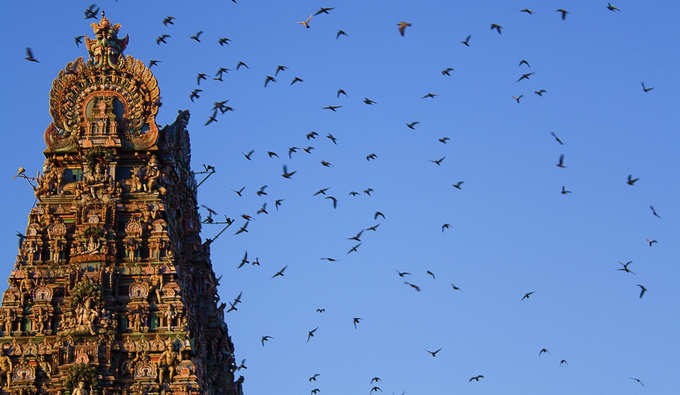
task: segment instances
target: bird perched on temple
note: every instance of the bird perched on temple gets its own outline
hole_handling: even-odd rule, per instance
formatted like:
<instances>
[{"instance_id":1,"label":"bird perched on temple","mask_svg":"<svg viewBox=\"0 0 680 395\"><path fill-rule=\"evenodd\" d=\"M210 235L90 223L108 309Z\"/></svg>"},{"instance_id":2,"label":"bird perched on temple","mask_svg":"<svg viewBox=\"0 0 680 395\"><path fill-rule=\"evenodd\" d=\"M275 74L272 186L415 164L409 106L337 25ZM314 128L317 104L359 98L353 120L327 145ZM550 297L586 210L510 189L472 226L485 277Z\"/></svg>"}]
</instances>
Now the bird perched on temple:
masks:
<instances>
[{"instance_id":1,"label":"bird perched on temple","mask_svg":"<svg viewBox=\"0 0 680 395\"><path fill-rule=\"evenodd\" d=\"M25 58L27 61L34 62L38 63L39 62L34 56L31 48L27 46L26 51L26 56Z\"/></svg>"},{"instance_id":2,"label":"bird perched on temple","mask_svg":"<svg viewBox=\"0 0 680 395\"><path fill-rule=\"evenodd\" d=\"M410 23L403 21L397 24L398 28L399 31L402 37L405 35L405 31L407 27L411 27L412 26Z\"/></svg>"}]
</instances>

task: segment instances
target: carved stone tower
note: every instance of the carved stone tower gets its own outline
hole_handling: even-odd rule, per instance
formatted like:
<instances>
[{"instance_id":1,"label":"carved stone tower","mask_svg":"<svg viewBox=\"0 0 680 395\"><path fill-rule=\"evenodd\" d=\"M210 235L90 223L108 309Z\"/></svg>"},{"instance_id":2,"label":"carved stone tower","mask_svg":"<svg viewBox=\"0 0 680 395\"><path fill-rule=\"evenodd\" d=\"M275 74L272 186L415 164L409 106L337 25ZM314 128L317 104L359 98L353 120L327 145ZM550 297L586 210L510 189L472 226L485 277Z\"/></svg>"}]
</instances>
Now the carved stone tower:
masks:
<instances>
[{"instance_id":1,"label":"carved stone tower","mask_svg":"<svg viewBox=\"0 0 680 395\"><path fill-rule=\"evenodd\" d=\"M188 112L180 112L175 123L160 130L154 120L160 105L157 81L143 62L122 54L129 40L117 38L120 25L113 25L105 17L93 25L96 39L86 39L90 60L80 58L66 66L55 79L50 94L50 111L53 121L45 132L46 149L43 170L34 178L24 177L35 182L36 205L30 211L25 237L20 240L19 254L0 308L0 394L189 394L242 395L241 378L235 381L234 352L216 290L218 285L210 261L210 242L201 243L195 179L190 167L190 144L187 130Z\"/></svg>"}]
</instances>

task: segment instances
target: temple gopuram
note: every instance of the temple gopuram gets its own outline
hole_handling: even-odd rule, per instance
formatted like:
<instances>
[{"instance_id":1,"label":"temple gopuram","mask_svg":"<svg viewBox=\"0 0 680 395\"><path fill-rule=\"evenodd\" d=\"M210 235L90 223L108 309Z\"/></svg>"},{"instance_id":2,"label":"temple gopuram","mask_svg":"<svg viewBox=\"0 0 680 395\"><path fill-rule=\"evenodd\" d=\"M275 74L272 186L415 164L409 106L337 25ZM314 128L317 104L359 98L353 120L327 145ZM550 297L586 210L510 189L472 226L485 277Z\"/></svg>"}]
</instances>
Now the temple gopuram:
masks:
<instances>
[{"instance_id":1,"label":"temple gopuram","mask_svg":"<svg viewBox=\"0 0 680 395\"><path fill-rule=\"evenodd\" d=\"M190 166L190 144L187 129L188 111L181 111L173 124L160 129L154 120L160 106L158 82L142 61L123 55L129 39L117 37L120 27L103 17L93 25L95 39L86 38L89 60L80 58L66 66L54 81L50 94L50 113L53 121L44 133L46 145L44 166L35 178L19 174L33 184L37 203L31 208L25 233L20 239L19 253L0 306L0 394L57 394L61 395L120 394L187 394L242 395L242 376L235 380L234 349L224 319L224 303L218 308L218 284L210 260L210 240L201 243L195 178Z\"/></svg>"}]
</instances>

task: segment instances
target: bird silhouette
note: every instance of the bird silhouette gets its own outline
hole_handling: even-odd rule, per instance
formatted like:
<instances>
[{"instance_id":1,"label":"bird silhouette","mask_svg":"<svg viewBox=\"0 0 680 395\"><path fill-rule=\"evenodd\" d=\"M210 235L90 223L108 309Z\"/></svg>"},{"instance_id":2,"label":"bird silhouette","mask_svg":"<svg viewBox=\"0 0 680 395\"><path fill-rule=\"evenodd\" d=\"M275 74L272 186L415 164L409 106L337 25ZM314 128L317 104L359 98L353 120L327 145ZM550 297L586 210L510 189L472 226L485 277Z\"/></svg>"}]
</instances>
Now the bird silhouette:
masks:
<instances>
[{"instance_id":1,"label":"bird silhouette","mask_svg":"<svg viewBox=\"0 0 680 395\"><path fill-rule=\"evenodd\" d=\"M156 44L159 45L161 44L159 43L167 44L166 38L172 37L168 34L164 34L156 38Z\"/></svg>"},{"instance_id":2,"label":"bird silhouette","mask_svg":"<svg viewBox=\"0 0 680 395\"><path fill-rule=\"evenodd\" d=\"M228 45L231 41L232 40L226 37L222 37L218 39L218 44L221 46Z\"/></svg>"},{"instance_id":3,"label":"bird silhouette","mask_svg":"<svg viewBox=\"0 0 680 395\"><path fill-rule=\"evenodd\" d=\"M325 7L321 7L318 11L313 14L315 16L322 14L329 14L329 10L330 11L334 9L334 7L327 8Z\"/></svg>"},{"instance_id":4,"label":"bird silhouette","mask_svg":"<svg viewBox=\"0 0 680 395\"><path fill-rule=\"evenodd\" d=\"M513 98L516 102L517 103L519 104L521 99L522 99L524 95L522 94L518 96L513 96Z\"/></svg>"},{"instance_id":5,"label":"bird silhouette","mask_svg":"<svg viewBox=\"0 0 680 395\"><path fill-rule=\"evenodd\" d=\"M445 76L449 76L451 75L450 72L455 70L454 69L454 68L449 67L441 71L441 74Z\"/></svg>"},{"instance_id":6,"label":"bird silhouette","mask_svg":"<svg viewBox=\"0 0 680 395\"><path fill-rule=\"evenodd\" d=\"M522 12L526 13L530 15L534 14L534 11L530 9L525 8L525 9L520 10L520 12Z\"/></svg>"},{"instance_id":7,"label":"bird silhouette","mask_svg":"<svg viewBox=\"0 0 680 395\"><path fill-rule=\"evenodd\" d=\"M459 190L462 190L462 184L465 182L463 181L459 181L456 183L451 185L455 188Z\"/></svg>"},{"instance_id":8,"label":"bird silhouette","mask_svg":"<svg viewBox=\"0 0 680 395\"><path fill-rule=\"evenodd\" d=\"M627 184L631 186L632 186L640 179L638 178L633 178L633 176L629 174L627 177Z\"/></svg>"},{"instance_id":9,"label":"bird silhouette","mask_svg":"<svg viewBox=\"0 0 680 395\"><path fill-rule=\"evenodd\" d=\"M247 154L243 153L241 154L248 160L252 160L252 158L251 157L254 152L254 150L250 150Z\"/></svg>"},{"instance_id":10,"label":"bird silhouette","mask_svg":"<svg viewBox=\"0 0 680 395\"><path fill-rule=\"evenodd\" d=\"M521 301L525 300L526 299L528 300L535 292L536 291L532 291L527 293L522 296Z\"/></svg>"},{"instance_id":11,"label":"bird silhouette","mask_svg":"<svg viewBox=\"0 0 680 395\"><path fill-rule=\"evenodd\" d=\"M566 168L566 166L564 164L564 154L561 154L559 158L558 163L557 162L556 166L562 168Z\"/></svg>"},{"instance_id":12,"label":"bird silhouette","mask_svg":"<svg viewBox=\"0 0 680 395\"><path fill-rule=\"evenodd\" d=\"M647 291L647 289L644 285L638 284L637 285L639 288L640 286L640 291L639 298L641 299Z\"/></svg>"},{"instance_id":13,"label":"bird silhouette","mask_svg":"<svg viewBox=\"0 0 680 395\"><path fill-rule=\"evenodd\" d=\"M467 47L470 47L470 43L471 35L469 35L465 38L466 39L460 42ZM492 27L493 29L493 24ZM500 29L499 32L500 34Z\"/></svg>"},{"instance_id":14,"label":"bird silhouette","mask_svg":"<svg viewBox=\"0 0 680 395\"><path fill-rule=\"evenodd\" d=\"M446 157L445 155L444 157L442 157L436 160L432 160L430 161L438 166L440 166L443 161Z\"/></svg>"},{"instance_id":15,"label":"bird silhouette","mask_svg":"<svg viewBox=\"0 0 680 395\"><path fill-rule=\"evenodd\" d=\"M567 188L563 185L561 188L561 189L560 193L564 195L565 194L573 193L572 192L572 191L565 189Z\"/></svg>"},{"instance_id":16,"label":"bird silhouette","mask_svg":"<svg viewBox=\"0 0 680 395\"><path fill-rule=\"evenodd\" d=\"M316 331L320 328L318 326L313 329L309 331L308 332L307 337L307 341L308 343L310 339L315 336Z\"/></svg>"},{"instance_id":17,"label":"bird silhouette","mask_svg":"<svg viewBox=\"0 0 680 395\"><path fill-rule=\"evenodd\" d=\"M329 199L332 200L333 206L333 208L337 208L337 199L335 197L331 196L326 196L325 199Z\"/></svg>"},{"instance_id":18,"label":"bird silhouette","mask_svg":"<svg viewBox=\"0 0 680 395\"><path fill-rule=\"evenodd\" d=\"M657 212L654 207L650 205L649 207L653 215L658 218L661 218L659 214Z\"/></svg>"},{"instance_id":19,"label":"bird silhouette","mask_svg":"<svg viewBox=\"0 0 680 395\"><path fill-rule=\"evenodd\" d=\"M249 67L245 62L241 61L239 61L235 68L237 70L238 70L242 67L244 67L248 69Z\"/></svg>"},{"instance_id":20,"label":"bird silhouette","mask_svg":"<svg viewBox=\"0 0 680 395\"><path fill-rule=\"evenodd\" d=\"M337 110L338 109L342 107L343 106L335 105L331 105L323 107L323 109L332 110L330 111L336 112Z\"/></svg>"},{"instance_id":21,"label":"bird silhouette","mask_svg":"<svg viewBox=\"0 0 680 395\"><path fill-rule=\"evenodd\" d=\"M298 82L303 82L303 79L300 78L296 76L291 82L290 84L291 86Z\"/></svg>"},{"instance_id":22,"label":"bird silhouette","mask_svg":"<svg viewBox=\"0 0 680 395\"><path fill-rule=\"evenodd\" d=\"M519 82L525 79L530 79L530 77L534 74L536 74L533 72L529 72L531 73L526 73L521 75L521 77L515 82Z\"/></svg>"},{"instance_id":23,"label":"bird silhouette","mask_svg":"<svg viewBox=\"0 0 680 395\"><path fill-rule=\"evenodd\" d=\"M398 28L399 31L402 37L405 35L405 31L407 27L411 27L412 26L410 23L403 21L397 24Z\"/></svg>"},{"instance_id":24,"label":"bird silhouette","mask_svg":"<svg viewBox=\"0 0 680 395\"><path fill-rule=\"evenodd\" d=\"M447 144L447 142L451 140L450 137L442 137L437 140L443 144Z\"/></svg>"},{"instance_id":25,"label":"bird silhouette","mask_svg":"<svg viewBox=\"0 0 680 395\"><path fill-rule=\"evenodd\" d=\"M520 66L525 65L530 68L531 67L529 63L526 59L522 59L519 63L519 67L522 67Z\"/></svg>"},{"instance_id":26,"label":"bird silhouette","mask_svg":"<svg viewBox=\"0 0 680 395\"><path fill-rule=\"evenodd\" d=\"M193 40L200 43L200 37L203 33L203 31L200 31L195 34L189 37Z\"/></svg>"},{"instance_id":27,"label":"bird silhouette","mask_svg":"<svg viewBox=\"0 0 680 395\"><path fill-rule=\"evenodd\" d=\"M84 37L83 35L79 35L79 36L74 37L74 41L76 46L79 48L82 43L82 41Z\"/></svg>"},{"instance_id":28,"label":"bird silhouette","mask_svg":"<svg viewBox=\"0 0 680 395\"><path fill-rule=\"evenodd\" d=\"M436 357L438 353L442 350L442 348L438 348L438 349L434 351L430 351L426 349L426 350L432 357Z\"/></svg>"},{"instance_id":29,"label":"bird silhouette","mask_svg":"<svg viewBox=\"0 0 680 395\"><path fill-rule=\"evenodd\" d=\"M566 20L566 17L568 13L568 11L563 9L558 9L554 11L560 13L561 17L562 20Z\"/></svg>"},{"instance_id":30,"label":"bird silhouette","mask_svg":"<svg viewBox=\"0 0 680 395\"><path fill-rule=\"evenodd\" d=\"M276 82L276 79L272 76L267 75L264 83L264 87L267 87L270 82Z\"/></svg>"},{"instance_id":31,"label":"bird silhouette","mask_svg":"<svg viewBox=\"0 0 680 395\"><path fill-rule=\"evenodd\" d=\"M614 6L610 3L607 4L607 9L613 12L620 11L620 9Z\"/></svg>"},{"instance_id":32,"label":"bird silhouette","mask_svg":"<svg viewBox=\"0 0 680 395\"><path fill-rule=\"evenodd\" d=\"M34 56L31 48L27 46L26 51L26 55L25 59L28 61L32 62L39 63L39 62Z\"/></svg>"},{"instance_id":33,"label":"bird silhouette","mask_svg":"<svg viewBox=\"0 0 680 395\"><path fill-rule=\"evenodd\" d=\"M342 89L338 89L336 95L337 98L341 97L339 96L342 95L347 96L347 95L346 91Z\"/></svg>"},{"instance_id":34,"label":"bird silhouette","mask_svg":"<svg viewBox=\"0 0 680 395\"><path fill-rule=\"evenodd\" d=\"M321 375L317 373L315 374L308 379L309 382L313 382L317 380L317 378Z\"/></svg>"},{"instance_id":35,"label":"bird silhouette","mask_svg":"<svg viewBox=\"0 0 680 395\"><path fill-rule=\"evenodd\" d=\"M356 317L353 318L353 323L354 329L357 329L357 325L360 323L361 319L362 318Z\"/></svg>"},{"instance_id":36,"label":"bird silhouette","mask_svg":"<svg viewBox=\"0 0 680 395\"><path fill-rule=\"evenodd\" d=\"M339 37L344 36L348 36L348 34L343 30L338 30L336 34L336 41Z\"/></svg>"},{"instance_id":37,"label":"bird silhouette","mask_svg":"<svg viewBox=\"0 0 680 395\"><path fill-rule=\"evenodd\" d=\"M545 89L542 89L534 91L535 94L541 97L548 91Z\"/></svg>"},{"instance_id":38,"label":"bird silhouette","mask_svg":"<svg viewBox=\"0 0 680 395\"><path fill-rule=\"evenodd\" d=\"M406 123L406 126L410 129L414 130L416 125L417 125L421 122L417 121L413 121L415 122Z\"/></svg>"},{"instance_id":39,"label":"bird silhouette","mask_svg":"<svg viewBox=\"0 0 680 395\"><path fill-rule=\"evenodd\" d=\"M313 16L313 15L314 14L310 15L309 16L306 20L298 22L295 23L299 24L303 25L305 28L309 29L310 27L310 23Z\"/></svg>"},{"instance_id":40,"label":"bird silhouette","mask_svg":"<svg viewBox=\"0 0 680 395\"><path fill-rule=\"evenodd\" d=\"M174 25L174 21L176 18L172 16L167 16L167 17L163 19L163 25L167 26L168 25Z\"/></svg>"},{"instance_id":41,"label":"bird silhouette","mask_svg":"<svg viewBox=\"0 0 680 395\"><path fill-rule=\"evenodd\" d=\"M653 87L646 87L645 83L643 82L641 82L641 85L644 93L647 93L653 90L655 88Z\"/></svg>"},{"instance_id":42,"label":"bird silhouette","mask_svg":"<svg viewBox=\"0 0 680 395\"><path fill-rule=\"evenodd\" d=\"M646 239L649 246L652 247L653 245L658 243L658 241L657 240L646 238L648 239Z\"/></svg>"},{"instance_id":43,"label":"bird silhouette","mask_svg":"<svg viewBox=\"0 0 680 395\"><path fill-rule=\"evenodd\" d=\"M538 355L539 357L543 354L545 353L549 353L548 349L546 348L541 348Z\"/></svg>"},{"instance_id":44,"label":"bird silhouette","mask_svg":"<svg viewBox=\"0 0 680 395\"><path fill-rule=\"evenodd\" d=\"M283 165L283 172L282 177L287 178L285 179L290 179L296 172L297 171L288 172L286 165Z\"/></svg>"},{"instance_id":45,"label":"bird silhouette","mask_svg":"<svg viewBox=\"0 0 680 395\"><path fill-rule=\"evenodd\" d=\"M280 277L284 277L284 273L288 266L286 264L285 266L273 275L272 278Z\"/></svg>"},{"instance_id":46,"label":"bird silhouette","mask_svg":"<svg viewBox=\"0 0 680 395\"><path fill-rule=\"evenodd\" d=\"M403 283L409 286L418 292L422 291L421 290L421 288L415 284L406 281Z\"/></svg>"},{"instance_id":47,"label":"bird silhouette","mask_svg":"<svg viewBox=\"0 0 680 395\"><path fill-rule=\"evenodd\" d=\"M264 348L264 343L272 339L274 337L266 335L261 337L261 343Z\"/></svg>"},{"instance_id":48,"label":"bird silhouette","mask_svg":"<svg viewBox=\"0 0 680 395\"><path fill-rule=\"evenodd\" d=\"M622 267L616 270L621 271L622 271L626 273L636 274L635 273L631 271L628 267L631 263L632 265L632 261L625 262L627 263L618 262Z\"/></svg>"},{"instance_id":49,"label":"bird silhouette","mask_svg":"<svg viewBox=\"0 0 680 395\"><path fill-rule=\"evenodd\" d=\"M476 375L478 376L474 376L469 379L469 382L476 381L474 382L479 382L483 377L484 379L484 375Z\"/></svg>"},{"instance_id":50,"label":"bird silhouette","mask_svg":"<svg viewBox=\"0 0 680 395\"><path fill-rule=\"evenodd\" d=\"M561 145L564 145L564 143L556 134L556 133L551 131L550 133L553 138Z\"/></svg>"},{"instance_id":51,"label":"bird silhouette","mask_svg":"<svg viewBox=\"0 0 680 395\"><path fill-rule=\"evenodd\" d=\"M503 27L497 24L493 23L490 27L491 30L495 30L497 31L499 35L503 33L502 32Z\"/></svg>"}]
</instances>

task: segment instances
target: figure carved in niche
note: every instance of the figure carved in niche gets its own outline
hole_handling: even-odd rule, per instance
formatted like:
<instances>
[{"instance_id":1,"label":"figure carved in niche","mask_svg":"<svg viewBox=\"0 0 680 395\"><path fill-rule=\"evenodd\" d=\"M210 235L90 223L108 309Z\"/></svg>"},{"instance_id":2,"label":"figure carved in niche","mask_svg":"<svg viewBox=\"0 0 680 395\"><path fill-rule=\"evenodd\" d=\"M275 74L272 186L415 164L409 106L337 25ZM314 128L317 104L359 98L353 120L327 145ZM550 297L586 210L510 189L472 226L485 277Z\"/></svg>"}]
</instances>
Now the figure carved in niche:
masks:
<instances>
[{"instance_id":1,"label":"figure carved in niche","mask_svg":"<svg viewBox=\"0 0 680 395\"><path fill-rule=\"evenodd\" d=\"M52 369L51 365L46 359L44 355L41 355L39 359L39 365L49 380L52 376Z\"/></svg>"},{"instance_id":2,"label":"figure carved in niche","mask_svg":"<svg viewBox=\"0 0 680 395\"><path fill-rule=\"evenodd\" d=\"M158 184L158 180L161 174L159 167L159 163L157 158L154 154L151 158L149 163L145 170L146 180L145 188L147 192L151 192L155 189Z\"/></svg>"},{"instance_id":3,"label":"figure carved in niche","mask_svg":"<svg viewBox=\"0 0 680 395\"><path fill-rule=\"evenodd\" d=\"M138 192L143 191L144 187L142 181L142 171L141 167L134 167L132 170L131 178L130 183L130 192Z\"/></svg>"},{"instance_id":4,"label":"figure carved in niche","mask_svg":"<svg viewBox=\"0 0 680 395\"><path fill-rule=\"evenodd\" d=\"M154 272L154 274L151 279L158 305L162 302L161 295L161 291L163 287L164 284L163 279L163 275L159 267L155 267Z\"/></svg>"},{"instance_id":5,"label":"figure carved in niche","mask_svg":"<svg viewBox=\"0 0 680 395\"><path fill-rule=\"evenodd\" d=\"M96 335L95 326L95 322L99 316L99 314L95 308L93 308L92 303L93 301L91 296L85 299L83 306L76 308L76 321L77 325L87 327L91 335Z\"/></svg>"},{"instance_id":6,"label":"figure carved in niche","mask_svg":"<svg viewBox=\"0 0 680 395\"><path fill-rule=\"evenodd\" d=\"M32 291L34 287L34 284L32 278L31 280L28 276L24 276L26 277L23 277L19 284L20 297L20 301L21 305L24 305L27 296L29 296Z\"/></svg>"},{"instance_id":7,"label":"figure carved in niche","mask_svg":"<svg viewBox=\"0 0 680 395\"><path fill-rule=\"evenodd\" d=\"M0 379L4 378L6 382L6 388L9 389L11 382L11 374L13 369L13 365L11 360L8 356L4 354L0 357Z\"/></svg>"},{"instance_id":8,"label":"figure carved in niche","mask_svg":"<svg viewBox=\"0 0 680 395\"><path fill-rule=\"evenodd\" d=\"M96 199L101 198L101 192L108 190L107 186L109 185L111 181L108 173L108 169L100 162L98 162L94 165L94 169L89 173L85 174L85 181L88 186L91 198Z\"/></svg>"},{"instance_id":9,"label":"figure carved in niche","mask_svg":"<svg viewBox=\"0 0 680 395\"><path fill-rule=\"evenodd\" d=\"M89 395L89 391L90 390L86 389L85 383L82 379L80 382L79 380L77 387L73 389L72 394L73 395Z\"/></svg>"},{"instance_id":10,"label":"figure carved in niche","mask_svg":"<svg viewBox=\"0 0 680 395\"><path fill-rule=\"evenodd\" d=\"M174 350L172 343L168 343L167 349L160 355L158 363L159 379L159 383L162 385L166 378L167 378L169 382L172 382L175 372L175 364L178 363L178 359L177 354Z\"/></svg>"}]
</instances>

